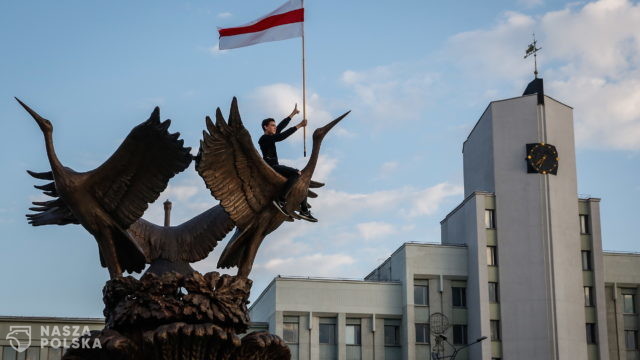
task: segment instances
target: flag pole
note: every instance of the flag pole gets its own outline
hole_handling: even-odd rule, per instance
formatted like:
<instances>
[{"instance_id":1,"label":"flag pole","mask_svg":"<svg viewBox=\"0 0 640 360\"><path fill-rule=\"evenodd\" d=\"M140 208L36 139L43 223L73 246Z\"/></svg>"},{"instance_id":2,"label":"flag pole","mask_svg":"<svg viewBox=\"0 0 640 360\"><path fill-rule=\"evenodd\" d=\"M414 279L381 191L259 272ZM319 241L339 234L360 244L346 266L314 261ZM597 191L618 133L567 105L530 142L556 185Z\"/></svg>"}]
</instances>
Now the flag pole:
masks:
<instances>
[{"instance_id":1,"label":"flag pole","mask_svg":"<svg viewBox=\"0 0 640 360\"><path fill-rule=\"evenodd\" d=\"M302 23L302 76L303 98L303 120L306 120L306 77L305 54L305 43L304 24L304 20ZM303 152L305 158L306 156L306 125L303 129ZM301 0L302 7L304 12L304 0Z\"/></svg>"}]
</instances>

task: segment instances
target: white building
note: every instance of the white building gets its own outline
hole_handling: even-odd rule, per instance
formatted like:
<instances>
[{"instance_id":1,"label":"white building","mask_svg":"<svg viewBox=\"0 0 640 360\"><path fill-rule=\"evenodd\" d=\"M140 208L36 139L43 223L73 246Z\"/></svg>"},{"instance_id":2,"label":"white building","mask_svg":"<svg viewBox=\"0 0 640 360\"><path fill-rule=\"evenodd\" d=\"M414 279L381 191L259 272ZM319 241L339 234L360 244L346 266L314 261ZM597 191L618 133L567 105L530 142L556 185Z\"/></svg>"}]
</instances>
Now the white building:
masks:
<instances>
[{"instance_id":1,"label":"white building","mask_svg":"<svg viewBox=\"0 0 640 360\"><path fill-rule=\"evenodd\" d=\"M295 359L418 359L441 358L452 354L453 347L435 348L435 334L443 325L429 320L434 313L444 313L450 325L443 335L458 348L485 335L489 338L460 352L456 359L640 359L638 348L638 317L640 285L640 254L603 253L600 231L599 198L578 199L572 108L544 94L542 79L536 79L529 84L523 96L490 103L463 145L465 199L442 220L442 244L405 243L363 280L275 278L251 307L252 322L268 322L270 331L284 337L290 345Z\"/></svg>"}]
</instances>

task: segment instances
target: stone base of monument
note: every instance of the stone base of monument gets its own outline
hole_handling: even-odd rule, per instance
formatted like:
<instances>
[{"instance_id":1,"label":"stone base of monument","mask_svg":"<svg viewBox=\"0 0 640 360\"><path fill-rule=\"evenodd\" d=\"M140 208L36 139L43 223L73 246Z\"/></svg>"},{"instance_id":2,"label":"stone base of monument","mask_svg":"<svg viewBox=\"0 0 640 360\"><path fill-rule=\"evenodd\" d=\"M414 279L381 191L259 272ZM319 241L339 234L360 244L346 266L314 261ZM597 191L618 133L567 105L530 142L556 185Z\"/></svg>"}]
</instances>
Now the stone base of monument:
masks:
<instances>
[{"instance_id":1,"label":"stone base of monument","mask_svg":"<svg viewBox=\"0 0 640 360\"><path fill-rule=\"evenodd\" d=\"M171 272L160 276L148 272L139 280L132 277L121 277L108 281L103 290L106 324L104 329L85 335L90 340L79 343L100 344L98 346L71 348L63 355L65 360L93 359L130 360L146 359L205 360L289 360L291 356L289 349L281 338L266 332L253 332L241 338L237 335L247 332L249 321L247 305L252 283L249 279L211 272L204 275L196 272L186 275Z\"/></svg>"}]
</instances>

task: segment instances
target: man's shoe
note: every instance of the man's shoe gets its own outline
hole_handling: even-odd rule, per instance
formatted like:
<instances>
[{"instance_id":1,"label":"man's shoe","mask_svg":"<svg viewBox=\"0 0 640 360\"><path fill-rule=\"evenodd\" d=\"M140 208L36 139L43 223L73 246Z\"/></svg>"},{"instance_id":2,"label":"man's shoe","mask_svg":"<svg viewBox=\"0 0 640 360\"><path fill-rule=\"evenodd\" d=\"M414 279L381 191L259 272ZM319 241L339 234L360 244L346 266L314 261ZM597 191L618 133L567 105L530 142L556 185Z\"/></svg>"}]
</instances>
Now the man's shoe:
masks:
<instances>
[{"instance_id":1,"label":"man's shoe","mask_svg":"<svg viewBox=\"0 0 640 360\"><path fill-rule=\"evenodd\" d=\"M273 205L283 214L289 217L291 216L286 210L285 208L286 204L285 202L278 200L274 200L273 202L272 200Z\"/></svg>"},{"instance_id":2,"label":"man's shoe","mask_svg":"<svg viewBox=\"0 0 640 360\"><path fill-rule=\"evenodd\" d=\"M302 212L302 211L297 214L300 218L310 222L318 222L318 218L317 220L309 211L305 212Z\"/></svg>"}]
</instances>

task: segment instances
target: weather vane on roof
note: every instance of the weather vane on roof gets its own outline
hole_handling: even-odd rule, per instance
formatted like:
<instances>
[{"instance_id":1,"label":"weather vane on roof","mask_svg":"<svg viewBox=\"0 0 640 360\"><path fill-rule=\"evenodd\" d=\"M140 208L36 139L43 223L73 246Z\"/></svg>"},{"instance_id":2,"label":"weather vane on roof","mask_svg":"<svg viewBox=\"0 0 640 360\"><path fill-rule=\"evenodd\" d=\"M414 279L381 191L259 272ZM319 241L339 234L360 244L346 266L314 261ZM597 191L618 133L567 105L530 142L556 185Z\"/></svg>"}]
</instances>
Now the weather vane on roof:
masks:
<instances>
[{"instance_id":1,"label":"weather vane on roof","mask_svg":"<svg viewBox=\"0 0 640 360\"><path fill-rule=\"evenodd\" d=\"M534 73L536 79L538 77L537 62L537 52L543 48L537 48L536 46L537 42L535 38L535 33L533 33L533 43L529 44L524 57L525 59L531 55L533 54L534 58Z\"/></svg>"}]
</instances>

